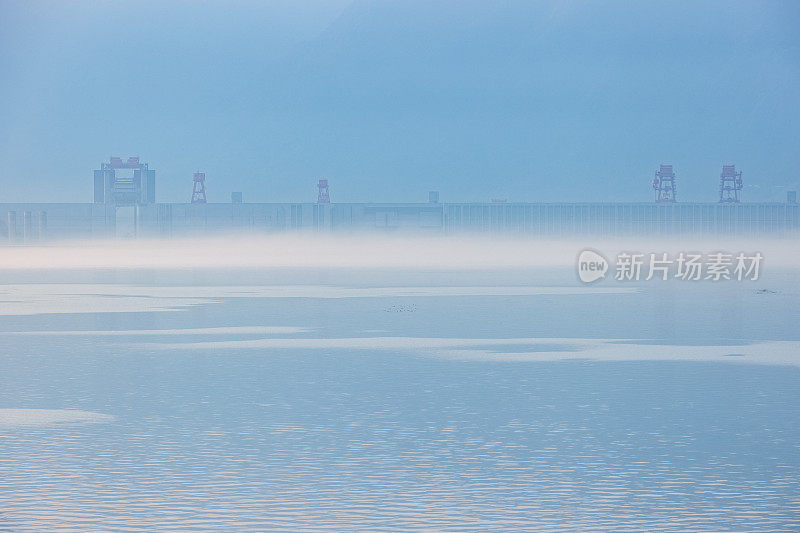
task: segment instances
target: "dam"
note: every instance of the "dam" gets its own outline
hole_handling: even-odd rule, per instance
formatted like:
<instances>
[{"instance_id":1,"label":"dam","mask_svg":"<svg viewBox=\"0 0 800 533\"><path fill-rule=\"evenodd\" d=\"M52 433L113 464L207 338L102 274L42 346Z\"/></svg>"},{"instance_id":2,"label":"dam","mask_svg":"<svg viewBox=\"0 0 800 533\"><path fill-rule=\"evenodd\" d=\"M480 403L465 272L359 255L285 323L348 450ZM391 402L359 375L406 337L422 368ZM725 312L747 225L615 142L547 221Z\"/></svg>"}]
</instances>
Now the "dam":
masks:
<instances>
[{"instance_id":1,"label":"dam","mask_svg":"<svg viewBox=\"0 0 800 533\"><path fill-rule=\"evenodd\" d=\"M781 203L746 203L729 205L698 203L660 205L643 203L355 203L230 203L157 203L149 205L123 206L87 203L16 203L0 205L0 240L10 244L41 241L75 239L200 237L204 235L288 231L349 231L414 232L453 234L471 232L511 233L545 237L586 236L614 237L633 236L707 236L711 235L789 237L800 236L800 221L797 204Z\"/></svg>"},{"instance_id":2,"label":"dam","mask_svg":"<svg viewBox=\"0 0 800 533\"><path fill-rule=\"evenodd\" d=\"M527 235L545 238L579 236L607 237L666 236L725 236L790 238L800 236L800 215L795 192L788 192L785 202L749 203L740 201L741 175L732 165L724 165L720 185L720 201L713 203L677 202L672 165L662 165L653 183L656 194L656 202L604 203L544 203L495 200L488 202L439 202L439 192L429 192L427 202L409 203L343 203L330 201L327 180L320 180L318 202L280 203L244 203L242 192L232 192L230 203L207 203L205 195L205 173L196 172L191 203L156 203L155 172L137 158L112 158L94 172L94 201L90 203L0 203L0 243L17 244L77 239L202 237L207 235L285 232L410 232L430 234L494 233Z\"/></svg>"}]
</instances>

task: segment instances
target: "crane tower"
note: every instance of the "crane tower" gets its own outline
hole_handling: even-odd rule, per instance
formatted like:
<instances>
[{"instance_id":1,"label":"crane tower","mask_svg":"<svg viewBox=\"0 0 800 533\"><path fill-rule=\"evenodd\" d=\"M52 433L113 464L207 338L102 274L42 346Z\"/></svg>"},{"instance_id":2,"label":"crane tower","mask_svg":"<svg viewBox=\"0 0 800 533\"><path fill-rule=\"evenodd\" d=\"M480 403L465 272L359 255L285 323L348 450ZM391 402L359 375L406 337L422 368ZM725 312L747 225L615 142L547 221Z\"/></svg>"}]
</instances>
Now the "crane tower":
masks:
<instances>
[{"instance_id":1,"label":"crane tower","mask_svg":"<svg viewBox=\"0 0 800 533\"><path fill-rule=\"evenodd\" d=\"M742 172L735 169L735 165L723 165L720 179L719 198L719 203L740 203L740 196L739 194L743 187Z\"/></svg>"},{"instance_id":2,"label":"crane tower","mask_svg":"<svg viewBox=\"0 0 800 533\"><path fill-rule=\"evenodd\" d=\"M655 194L655 199L656 203L676 203L676 193L675 174L672 165L665 165L661 164L659 169L656 173L652 183Z\"/></svg>"},{"instance_id":3,"label":"crane tower","mask_svg":"<svg viewBox=\"0 0 800 533\"><path fill-rule=\"evenodd\" d=\"M205 172L195 172L193 180L193 190L191 200L191 204L203 204L207 203L205 189Z\"/></svg>"},{"instance_id":4,"label":"crane tower","mask_svg":"<svg viewBox=\"0 0 800 533\"><path fill-rule=\"evenodd\" d=\"M317 186L318 188L318 195L317 204L329 204L330 202L329 188L327 179L320 179Z\"/></svg>"}]
</instances>

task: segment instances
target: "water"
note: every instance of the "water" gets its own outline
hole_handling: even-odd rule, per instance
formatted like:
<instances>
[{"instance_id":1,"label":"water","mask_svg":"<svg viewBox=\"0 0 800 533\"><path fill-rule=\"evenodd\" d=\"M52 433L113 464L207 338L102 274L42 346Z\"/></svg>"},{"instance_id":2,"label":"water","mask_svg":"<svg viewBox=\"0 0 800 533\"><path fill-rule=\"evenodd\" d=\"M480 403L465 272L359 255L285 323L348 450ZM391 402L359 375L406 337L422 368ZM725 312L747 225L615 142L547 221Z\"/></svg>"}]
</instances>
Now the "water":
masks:
<instances>
[{"instance_id":1,"label":"water","mask_svg":"<svg viewBox=\"0 0 800 533\"><path fill-rule=\"evenodd\" d=\"M604 283L600 292L579 287L571 271L436 272L313 270L296 271L120 270L7 272L0 299L0 531L92 530L491 531L529 530L546 531L797 531L800 527L800 387L797 272L774 272L756 283Z\"/></svg>"}]
</instances>

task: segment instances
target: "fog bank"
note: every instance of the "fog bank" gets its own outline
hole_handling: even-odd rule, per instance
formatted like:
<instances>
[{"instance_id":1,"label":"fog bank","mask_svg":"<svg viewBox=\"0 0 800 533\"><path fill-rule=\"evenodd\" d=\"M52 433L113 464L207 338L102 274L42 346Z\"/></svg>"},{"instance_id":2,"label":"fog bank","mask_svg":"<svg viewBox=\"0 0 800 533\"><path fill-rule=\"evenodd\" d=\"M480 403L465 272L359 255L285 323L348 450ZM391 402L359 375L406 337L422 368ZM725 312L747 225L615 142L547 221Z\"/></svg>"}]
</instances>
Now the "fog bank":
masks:
<instances>
[{"instance_id":1,"label":"fog bank","mask_svg":"<svg viewBox=\"0 0 800 533\"><path fill-rule=\"evenodd\" d=\"M247 237L220 237L197 239L69 242L43 246L0 247L0 269L151 268L163 269L194 268L326 268L336 269L369 268L440 270L511 269L533 267L572 267L580 251L587 248L597 250L611 260L620 252L661 253L697 252L706 254L719 251L731 253L759 251L763 254L765 266L791 268L800 263L800 248L795 240L710 239L706 240L646 239L614 240L586 238L579 239L545 240L504 236L430 236L426 237L361 235L281 235Z\"/></svg>"}]
</instances>

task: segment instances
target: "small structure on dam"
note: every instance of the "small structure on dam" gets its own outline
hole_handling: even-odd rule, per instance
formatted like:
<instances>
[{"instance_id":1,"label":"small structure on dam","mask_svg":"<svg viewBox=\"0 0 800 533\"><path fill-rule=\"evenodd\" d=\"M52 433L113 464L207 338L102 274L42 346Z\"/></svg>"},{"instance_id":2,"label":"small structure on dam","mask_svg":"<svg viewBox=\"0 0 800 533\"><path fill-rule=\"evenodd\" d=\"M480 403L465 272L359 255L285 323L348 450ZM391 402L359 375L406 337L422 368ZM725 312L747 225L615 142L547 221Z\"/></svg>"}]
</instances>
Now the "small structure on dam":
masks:
<instances>
[{"instance_id":1,"label":"small structure on dam","mask_svg":"<svg viewBox=\"0 0 800 533\"><path fill-rule=\"evenodd\" d=\"M206 204L207 202L205 187L205 172L194 172L193 181L193 189L190 203L195 204Z\"/></svg>"},{"instance_id":2,"label":"small structure on dam","mask_svg":"<svg viewBox=\"0 0 800 533\"><path fill-rule=\"evenodd\" d=\"M666 165L662 164L659 169L655 174L653 181L653 187L655 191L655 199L656 203L673 203L677 201L675 175L672 165Z\"/></svg>"},{"instance_id":3,"label":"small structure on dam","mask_svg":"<svg viewBox=\"0 0 800 533\"><path fill-rule=\"evenodd\" d=\"M719 198L719 203L740 203L740 192L743 188L742 171L736 171L735 165L723 165L720 177Z\"/></svg>"}]
</instances>

